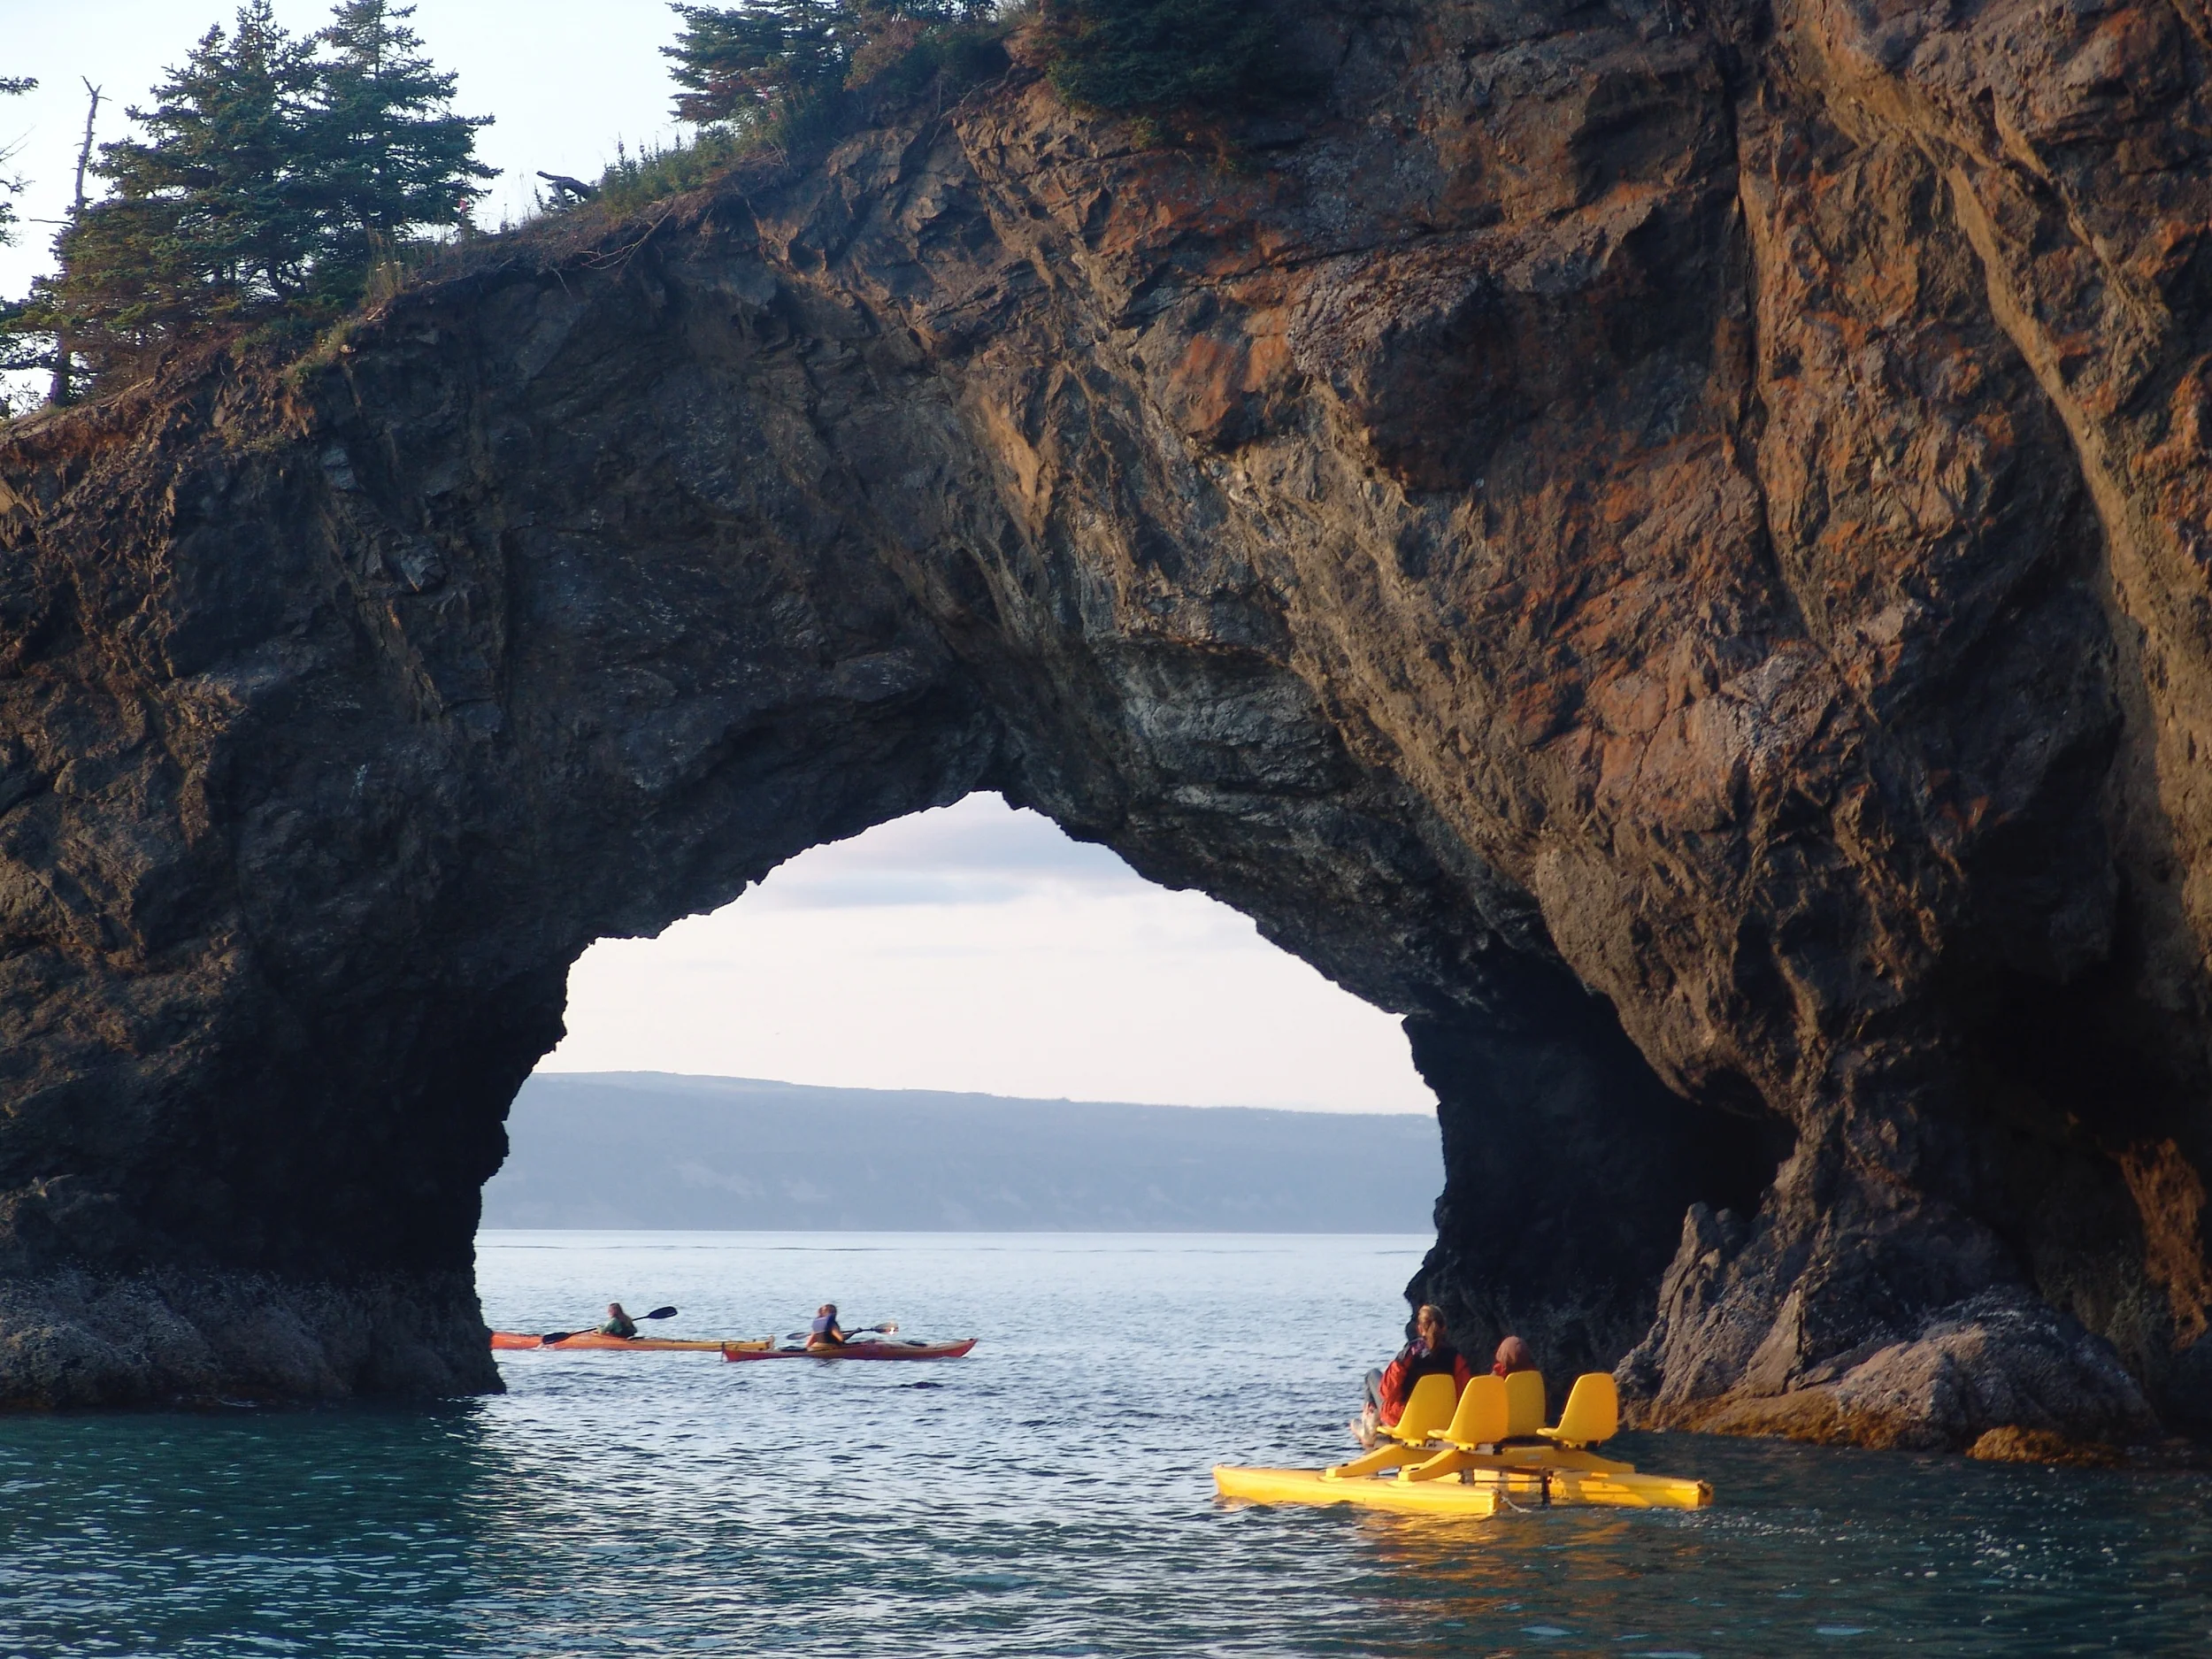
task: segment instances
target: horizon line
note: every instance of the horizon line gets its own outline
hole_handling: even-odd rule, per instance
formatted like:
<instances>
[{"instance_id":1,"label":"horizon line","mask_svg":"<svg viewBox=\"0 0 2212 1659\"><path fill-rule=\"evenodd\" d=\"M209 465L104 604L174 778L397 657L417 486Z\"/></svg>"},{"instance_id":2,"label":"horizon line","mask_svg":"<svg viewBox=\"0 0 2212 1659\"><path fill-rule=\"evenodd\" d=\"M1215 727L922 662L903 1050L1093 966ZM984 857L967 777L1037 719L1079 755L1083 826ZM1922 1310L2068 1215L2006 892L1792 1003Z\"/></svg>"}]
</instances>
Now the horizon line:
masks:
<instances>
[{"instance_id":1,"label":"horizon line","mask_svg":"<svg viewBox=\"0 0 2212 1659\"><path fill-rule=\"evenodd\" d=\"M1350 1107L1278 1102L1202 1102L1103 1099L999 1094L991 1091L916 1086L888 1087L870 1085L824 1084L713 1073L700 1073L639 1069L607 1070L534 1069L525 1083L541 1079L662 1079L689 1082L736 1084L818 1092L889 1094L928 1094L1039 1105L1130 1107L1174 1110L1278 1112L1310 1116L1407 1117L1433 1119L1436 1108Z\"/></svg>"}]
</instances>

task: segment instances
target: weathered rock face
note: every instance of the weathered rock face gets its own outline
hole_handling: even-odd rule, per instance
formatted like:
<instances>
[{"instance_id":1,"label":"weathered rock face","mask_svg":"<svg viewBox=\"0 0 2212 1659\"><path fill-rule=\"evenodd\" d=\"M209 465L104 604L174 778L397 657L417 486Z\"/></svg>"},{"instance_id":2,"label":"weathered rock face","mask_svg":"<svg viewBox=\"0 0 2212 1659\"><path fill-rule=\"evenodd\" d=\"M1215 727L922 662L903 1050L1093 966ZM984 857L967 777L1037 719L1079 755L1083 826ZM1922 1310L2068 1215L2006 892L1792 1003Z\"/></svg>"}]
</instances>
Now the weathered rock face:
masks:
<instances>
[{"instance_id":1,"label":"weathered rock face","mask_svg":"<svg viewBox=\"0 0 2212 1659\"><path fill-rule=\"evenodd\" d=\"M496 1386L455 1289L513 1088L558 1034L565 968L588 942L720 904L800 849L986 787L1254 915L1268 934L1407 1022L1442 1109L1449 1180L1423 1279L1472 1342L1521 1325L1555 1368L1617 1361L1644 1420L1962 1447L1995 1426L2118 1440L2212 1417L2203 1171L2212 1153L2212 488L2204 466L2212 295L2205 12L2184 4L1684 7L1344 6L1302 26L1331 88L1304 119L1256 125L1233 164L1134 147L1019 73L947 115L896 113L803 174L760 168L571 257L515 257L402 296L294 378L190 373L0 437L0 1394L67 1401L217 1386L293 1393ZM215 1340L243 1296L282 1329L265 1340ZM411 1358L379 1366L361 1331L412 1333Z\"/></svg>"}]
</instances>

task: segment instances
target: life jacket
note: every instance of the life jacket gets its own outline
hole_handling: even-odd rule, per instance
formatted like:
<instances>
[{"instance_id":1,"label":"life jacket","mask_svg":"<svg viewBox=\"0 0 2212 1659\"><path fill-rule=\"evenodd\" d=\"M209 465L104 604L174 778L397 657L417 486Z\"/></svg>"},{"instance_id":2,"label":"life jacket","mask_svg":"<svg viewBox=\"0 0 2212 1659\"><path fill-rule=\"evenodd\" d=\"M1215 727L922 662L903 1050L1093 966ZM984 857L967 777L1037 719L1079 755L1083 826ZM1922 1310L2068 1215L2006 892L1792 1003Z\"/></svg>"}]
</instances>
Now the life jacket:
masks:
<instances>
[{"instance_id":1,"label":"life jacket","mask_svg":"<svg viewBox=\"0 0 2212 1659\"><path fill-rule=\"evenodd\" d=\"M1412 1351L1415 1345L1409 1343L1402 1356L1406 1362L1404 1375L1409 1393L1415 1379L1433 1374L1456 1374L1462 1363L1461 1357L1454 1348L1447 1343L1417 1356Z\"/></svg>"},{"instance_id":2,"label":"life jacket","mask_svg":"<svg viewBox=\"0 0 2212 1659\"><path fill-rule=\"evenodd\" d=\"M1428 1352L1417 1352L1417 1343L1409 1343L1394 1359L1385 1372L1379 1388L1380 1421L1394 1425L1398 1422L1417 1378L1431 1374L1445 1374L1454 1378L1455 1386L1463 1385L1471 1374L1463 1357L1448 1344Z\"/></svg>"}]
</instances>

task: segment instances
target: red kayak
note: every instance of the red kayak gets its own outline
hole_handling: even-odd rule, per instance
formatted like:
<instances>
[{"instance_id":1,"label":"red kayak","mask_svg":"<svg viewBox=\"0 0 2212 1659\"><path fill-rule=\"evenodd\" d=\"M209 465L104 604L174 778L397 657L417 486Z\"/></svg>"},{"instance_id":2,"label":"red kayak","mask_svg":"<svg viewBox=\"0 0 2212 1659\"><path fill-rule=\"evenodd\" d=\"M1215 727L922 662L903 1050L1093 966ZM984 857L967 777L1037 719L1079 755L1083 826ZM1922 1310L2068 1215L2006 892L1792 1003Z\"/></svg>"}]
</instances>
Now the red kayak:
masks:
<instances>
[{"instance_id":1,"label":"red kayak","mask_svg":"<svg viewBox=\"0 0 2212 1659\"><path fill-rule=\"evenodd\" d=\"M865 1340L824 1348L771 1347L733 1343L723 1345L723 1358L731 1363L784 1359L906 1361L952 1359L966 1356L979 1340L972 1338L952 1342L934 1343L893 1340Z\"/></svg>"}]
</instances>

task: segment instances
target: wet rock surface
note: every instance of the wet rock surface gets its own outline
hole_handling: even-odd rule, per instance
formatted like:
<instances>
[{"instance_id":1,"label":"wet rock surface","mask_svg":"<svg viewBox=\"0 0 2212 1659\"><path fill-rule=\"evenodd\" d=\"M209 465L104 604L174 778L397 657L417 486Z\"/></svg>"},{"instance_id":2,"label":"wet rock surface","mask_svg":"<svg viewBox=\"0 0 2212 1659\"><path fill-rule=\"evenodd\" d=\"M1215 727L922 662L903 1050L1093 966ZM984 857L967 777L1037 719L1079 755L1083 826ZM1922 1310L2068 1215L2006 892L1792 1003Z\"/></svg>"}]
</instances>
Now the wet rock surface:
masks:
<instances>
[{"instance_id":1,"label":"wet rock surface","mask_svg":"<svg viewBox=\"0 0 2212 1659\"><path fill-rule=\"evenodd\" d=\"M0 434L0 1395L92 1401L280 1373L392 1393L489 1383L446 1308L518 1083L558 1035L565 967L588 942L721 904L798 849L979 788L997 788L1168 883L1206 889L1408 1027L1443 1110L1448 1184L1423 1278L1471 1346L1525 1325L1554 1371L1617 1362L1640 1421L1964 1448L1996 1427L2111 1442L2212 1420L2206 943L2212 936L2212 584L2206 576L2207 17L2192 7L1348 6L1299 14L1328 93L1222 161L1073 117L1020 71L949 111L892 110L814 169L758 165L587 246L523 245L395 300L291 375L204 365ZM220 1348L211 1315L157 1271L319 1297L413 1284L436 1365L365 1371L327 1346L321 1371ZM111 1318L45 1289L81 1272L151 1287ZM129 1358L173 1317L217 1358ZM38 1357L106 1343L99 1386Z\"/></svg>"}]
</instances>

